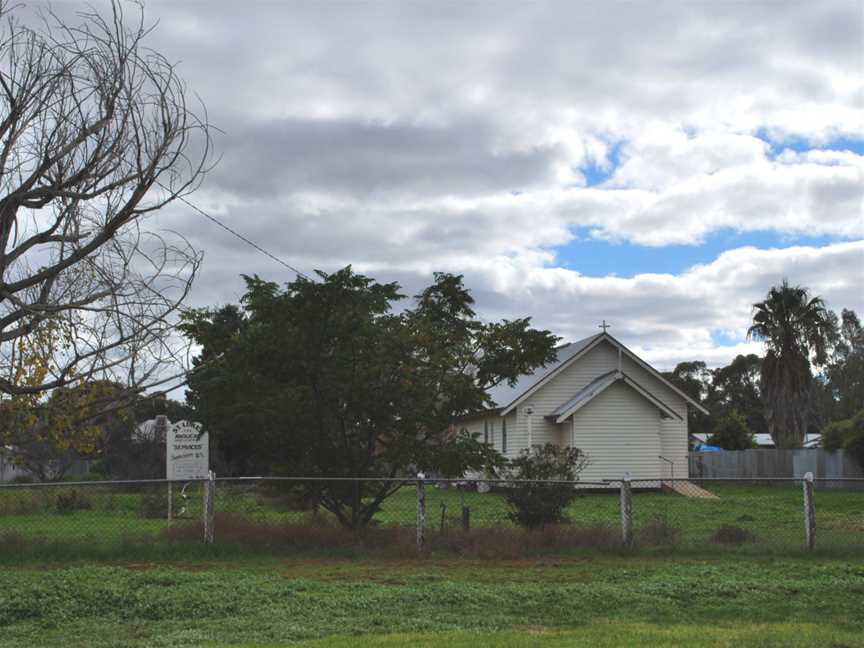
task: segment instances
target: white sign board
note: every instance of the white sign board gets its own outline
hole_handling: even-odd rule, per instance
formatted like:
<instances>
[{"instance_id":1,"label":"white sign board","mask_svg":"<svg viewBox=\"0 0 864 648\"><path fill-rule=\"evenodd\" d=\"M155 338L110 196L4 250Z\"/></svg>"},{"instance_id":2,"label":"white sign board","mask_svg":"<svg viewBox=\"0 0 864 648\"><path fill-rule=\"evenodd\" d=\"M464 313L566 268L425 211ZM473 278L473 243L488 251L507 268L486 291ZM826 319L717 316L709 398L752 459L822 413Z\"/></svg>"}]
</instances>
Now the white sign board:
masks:
<instances>
[{"instance_id":1,"label":"white sign board","mask_svg":"<svg viewBox=\"0 0 864 648\"><path fill-rule=\"evenodd\" d=\"M180 421L168 426L166 437L166 479L171 480L184 480L207 479L209 470L209 442L208 433L201 433L201 424L187 421Z\"/></svg>"}]
</instances>

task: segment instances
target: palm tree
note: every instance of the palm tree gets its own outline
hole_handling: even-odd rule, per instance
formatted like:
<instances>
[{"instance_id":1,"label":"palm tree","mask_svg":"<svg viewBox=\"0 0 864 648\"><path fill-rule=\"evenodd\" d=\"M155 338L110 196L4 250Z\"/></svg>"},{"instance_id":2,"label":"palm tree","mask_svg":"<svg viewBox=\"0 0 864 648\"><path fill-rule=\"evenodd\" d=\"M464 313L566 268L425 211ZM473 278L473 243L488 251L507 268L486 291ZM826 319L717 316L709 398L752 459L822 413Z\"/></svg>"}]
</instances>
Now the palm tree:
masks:
<instances>
[{"instance_id":1,"label":"palm tree","mask_svg":"<svg viewBox=\"0 0 864 648\"><path fill-rule=\"evenodd\" d=\"M811 297L807 288L789 285L786 279L781 284L770 289L765 300L753 305L753 324L748 331L748 338L766 342L767 352L760 371L760 390L769 432L778 448L800 448L805 438L809 413L812 377L811 357L816 365L824 365L827 360L828 349L836 335L835 324L821 297Z\"/></svg>"}]
</instances>

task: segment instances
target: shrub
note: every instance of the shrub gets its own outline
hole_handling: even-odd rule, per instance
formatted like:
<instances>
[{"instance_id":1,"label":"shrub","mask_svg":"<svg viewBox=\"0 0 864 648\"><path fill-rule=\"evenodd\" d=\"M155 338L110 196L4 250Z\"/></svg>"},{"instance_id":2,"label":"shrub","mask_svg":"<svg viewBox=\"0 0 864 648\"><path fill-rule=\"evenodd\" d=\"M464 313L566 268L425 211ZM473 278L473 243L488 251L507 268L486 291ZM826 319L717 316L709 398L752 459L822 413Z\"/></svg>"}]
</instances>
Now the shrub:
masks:
<instances>
[{"instance_id":1,"label":"shrub","mask_svg":"<svg viewBox=\"0 0 864 648\"><path fill-rule=\"evenodd\" d=\"M851 435L846 441L843 448L855 459L862 468L864 468L864 430L858 430L855 434Z\"/></svg>"},{"instance_id":2,"label":"shrub","mask_svg":"<svg viewBox=\"0 0 864 648\"><path fill-rule=\"evenodd\" d=\"M510 463L510 474L516 481L506 487L505 498L512 511L507 516L515 523L529 529L541 528L548 524L558 524L568 522L565 510L577 495L573 483L586 464L584 453L577 449L548 444L525 451ZM563 483L549 483L550 480Z\"/></svg>"},{"instance_id":3,"label":"shrub","mask_svg":"<svg viewBox=\"0 0 864 648\"><path fill-rule=\"evenodd\" d=\"M852 425L852 419L846 419L844 420L832 421L821 430L821 442L822 446L825 450L832 451L843 449L846 440L851 434L853 430Z\"/></svg>"},{"instance_id":4,"label":"shrub","mask_svg":"<svg viewBox=\"0 0 864 648\"><path fill-rule=\"evenodd\" d=\"M716 530L711 539L713 543L728 545L740 545L746 542L754 540L754 535L749 530L735 525L728 524L724 524Z\"/></svg>"},{"instance_id":5,"label":"shrub","mask_svg":"<svg viewBox=\"0 0 864 648\"><path fill-rule=\"evenodd\" d=\"M864 409L851 418L833 422L827 425L822 431L822 445L827 450L834 450L843 449L864 468Z\"/></svg>"},{"instance_id":6,"label":"shrub","mask_svg":"<svg viewBox=\"0 0 864 648\"><path fill-rule=\"evenodd\" d=\"M66 492L61 492L57 494L55 502L55 507L58 513L70 513L75 511L92 509L92 503L88 497L76 489L72 489Z\"/></svg>"},{"instance_id":7,"label":"shrub","mask_svg":"<svg viewBox=\"0 0 864 648\"><path fill-rule=\"evenodd\" d=\"M733 409L719 420L707 442L710 445L717 446L726 450L743 450L755 447L752 433L747 424L746 420L738 411Z\"/></svg>"}]
</instances>

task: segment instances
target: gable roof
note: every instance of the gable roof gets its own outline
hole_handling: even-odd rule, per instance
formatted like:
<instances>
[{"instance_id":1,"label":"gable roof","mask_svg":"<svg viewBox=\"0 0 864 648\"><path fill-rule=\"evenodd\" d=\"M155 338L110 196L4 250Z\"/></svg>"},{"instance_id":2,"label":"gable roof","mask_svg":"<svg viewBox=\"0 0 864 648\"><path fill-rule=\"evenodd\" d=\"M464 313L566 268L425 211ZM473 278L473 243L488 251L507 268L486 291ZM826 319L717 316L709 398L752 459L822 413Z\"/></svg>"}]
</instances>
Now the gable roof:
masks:
<instances>
[{"instance_id":1,"label":"gable roof","mask_svg":"<svg viewBox=\"0 0 864 648\"><path fill-rule=\"evenodd\" d=\"M576 393L570 400L563 403L547 416L550 418L566 417L573 413L602 392L607 388L619 380L619 372L615 369L600 376L587 385Z\"/></svg>"},{"instance_id":2,"label":"gable roof","mask_svg":"<svg viewBox=\"0 0 864 648\"><path fill-rule=\"evenodd\" d=\"M571 365L580 357L603 341L607 341L614 346L688 403L705 414L709 413L703 406L670 382L650 365L634 354L621 343L607 332L603 332L557 348L557 357L555 361L528 374L521 376L512 387L504 383L489 389L487 393L502 416L505 415L539 389L556 375ZM648 391L630 379L633 383L634 389Z\"/></svg>"},{"instance_id":3,"label":"gable roof","mask_svg":"<svg viewBox=\"0 0 864 648\"><path fill-rule=\"evenodd\" d=\"M608 340L617 347L632 360L655 377L659 381L690 404L703 413L709 415L709 411L697 401L687 394L664 377L660 372L636 355L611 335L607 333L602 333Z\"/></svg>"},{"instance_id":4,"label":"gable roof","mask_svg":"<svg viewBox=\"0 0 864 648\"><path fill-rule=\"evenodd\" d=\"M553 373L603 335L598 334L572 343L565 344L556 348L557 356L556 360L542 367L537 368L534 372L519 376L516 382L511 386L506 382L501 383L487 390L487 393L496 407L506 407L546 378L549 374Z\"/></svg>"},{"instance_id":5,"label":"gable roof","mask_svg":"<svg viewBox=\"0 0 864 648\"><path fill-rule=\"evenodd\" d=\"M670 417L682 420L680 415L642 386L634 379L621 371L615 370L602 375L577 392L572 399L562 404L546 417L558 423L563 422L581 408L586 405L612 385L621 382L629 386L634 391Z\"/></svg>"}]
</instances>

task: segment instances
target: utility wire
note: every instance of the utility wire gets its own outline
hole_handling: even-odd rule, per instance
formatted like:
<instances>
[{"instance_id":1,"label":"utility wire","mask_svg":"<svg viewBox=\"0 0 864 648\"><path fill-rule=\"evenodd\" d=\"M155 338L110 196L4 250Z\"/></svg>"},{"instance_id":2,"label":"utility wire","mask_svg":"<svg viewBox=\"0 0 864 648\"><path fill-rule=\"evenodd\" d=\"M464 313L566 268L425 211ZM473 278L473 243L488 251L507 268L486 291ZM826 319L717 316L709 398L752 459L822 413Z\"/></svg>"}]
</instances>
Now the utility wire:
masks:
<instances>
[{"instance_id":1,"label":"utility wire","mask_svg":"<svg viewBox=\"0 0 864 648\"><path fill-rule=\"evenodd\" d=\"M177 198L195 211L242 241L293 272L297 275L306 279L312 281L311 277L296 268L268 251L247 237L232 228L213 216L209 214L199 207L182 196L178 195Z\"/></svg>"},{"instance_id":2,"label":"utility wire","mask_svg":"<svg viewBox=\"0 0 864 648\"><path fill-rule=\"evenodd\" d=\"M198 213L239 239L276 262L292 271L297 275L311 281L311 277L296 268L268 251L247 237L233 229L182 196L176 195L178 199ZM138 402L154 398L187 384L189 375L197 372L207 367L219 359L219 357L214 357L200 362L199 365L183 371L184 379L167 390L159 390L148 395L130 394L134 400ZM107 410L101 410L88 418L93 418L130 405L131 403L117 404ZM181 375L175 375L151 385L151 387L180 379ZM168 324L167 329L174 330L178 329L180 324ZM168 190L165 186L156 181L162 188Z\"/></svg>"},{"instance_id":3,"label":"utility wire","mask_svg":"<svg viewBox=\"0 0 864 648\"><path fill-rule=\"evenodd\" d=\"M297 275L311 281L311 277L296 268L268 251L250 239L214 217L181 195L176 195L178 199L198 213L250 246L293 272ZM189 375L200 371L219 359L219 357L214 357L200 362L198 366L183 371L184 379L167 390L160 390L145 396L138 395L138 400L146 400L176 389L188 383ZM164 384L178 379L182 376L173 376L156 383L152 386ZM179 328L180 324L168 324L168 328L173 330ZM162 188L168 190L165 186L156 181Z\"/></svg>"}]
</instances>

